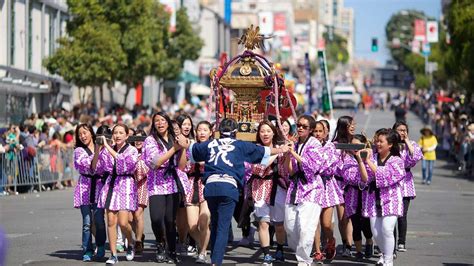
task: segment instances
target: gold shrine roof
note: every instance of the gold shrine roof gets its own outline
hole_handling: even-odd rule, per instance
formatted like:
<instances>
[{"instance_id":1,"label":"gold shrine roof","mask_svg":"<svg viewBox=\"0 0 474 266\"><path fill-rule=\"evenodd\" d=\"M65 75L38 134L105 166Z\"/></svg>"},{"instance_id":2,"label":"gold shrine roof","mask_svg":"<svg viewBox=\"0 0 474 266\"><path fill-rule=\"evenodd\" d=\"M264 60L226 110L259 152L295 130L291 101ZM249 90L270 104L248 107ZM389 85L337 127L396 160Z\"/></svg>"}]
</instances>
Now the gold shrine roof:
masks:
<instances>
[{"instance_id":1,"label":"gold shrine roof","mask_svg":"<svg viewBox=\"0 0 474 266\"><path fill-rule=\"evenodd\" d=\"M220 85L221 85L227 88L268 88L264 81L265 77L271 74L255 59L251 57L245 57L241 59L241 60L234 64L229 66L226 71L223 75L220 80ZM216 73L217 68L212 69L210 74L211 80Z\"/></svg>"}]
</instances>

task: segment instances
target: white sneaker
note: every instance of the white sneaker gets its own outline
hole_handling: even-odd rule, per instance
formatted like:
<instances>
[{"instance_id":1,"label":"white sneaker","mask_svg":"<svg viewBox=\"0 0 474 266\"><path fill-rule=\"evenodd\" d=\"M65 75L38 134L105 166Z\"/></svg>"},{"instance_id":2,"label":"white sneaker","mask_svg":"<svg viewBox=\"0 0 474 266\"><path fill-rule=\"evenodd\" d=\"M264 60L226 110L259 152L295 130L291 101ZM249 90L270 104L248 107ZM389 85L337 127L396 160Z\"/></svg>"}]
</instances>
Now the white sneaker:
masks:
<instances>
[{"instance_id":1,"label":"white sneaker","mask_svg":"<svg viewBox=\"0 0 474 266\"><path fill-rule=\"evenodd\" d=\"M196 260L196 263L201 264L207 264L208 262L207 263L207 258L206 254L199 254Z\"/></svg>"},{"instance_id":2,"label":"white sneaker","mask_svg":"<svg viewBox=\"0 0 474 266\"><path fill-rule=\"evenodd\" d=\"M384 265L384 261L383 254L376 263L376 265Z\"/></svg>"},{"instance_id":3,"label":"white sneaker","mask_svg":"<svg viewBox=\"0 0 474 266\"><path fill-rule=\"evenodd\" d=\"M187 256L192 256L197 254L197 251L195 247L191 245L187 245L186 248L186 252Z\"/></svg>"},{"instance_id":4,"label":"white sneaker","mask_svg":"<svg viewBox=\"0 0 474 266\"><path fill-rule=\"evenodd\" d=\"M132 261L134 258L135 252L133 246L129 246L127 249L126 257L127 261Z\"/></svg>"},{"instance_id":5,"label":"white sneaker","mask_svg":"<svg viewBox=\"0 0 474 266\"><path fill-rule=\"evenodd\" d=\"M106 265L113 265L118 263L118 257L113 255L106 261Z\"/></svg>"},{"instance_id":6,"label":"white sneaker","mask_svg":"<svg viewBox=\"0 0 474 266\"><path fill-rule=\"evenodd\" d=\"M296 265L301 266L310 266L313 264L304 262L298 262L298 264Z\"/></svg>"}]
</instances>

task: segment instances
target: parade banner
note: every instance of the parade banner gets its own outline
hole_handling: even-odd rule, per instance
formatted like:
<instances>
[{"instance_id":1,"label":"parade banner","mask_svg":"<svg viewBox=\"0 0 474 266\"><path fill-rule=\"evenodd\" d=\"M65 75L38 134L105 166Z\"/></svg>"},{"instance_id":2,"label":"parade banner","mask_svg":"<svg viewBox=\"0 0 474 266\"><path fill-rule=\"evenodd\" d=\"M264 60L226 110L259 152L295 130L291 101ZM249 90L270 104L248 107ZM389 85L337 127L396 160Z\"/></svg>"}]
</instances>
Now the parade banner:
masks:
<instances>
[{"instance_id":1,"label":"parade banner","mask_svg":"<svg viewBox=\"0 0 474 266\"><path fill-rule=\"evenodd\" d=\"M328 73L327 69L326 58L324 50L319 50L318 53L318 59L320 70L321 75L322 91L322 95L321 106L322 112L327 112L332 110L333 109L332 105L331 92Z\"/></svg>"},{"instance_id":2,"label":"parade banner","mask_svg":"<svg viewBox=\"0 0 474 266\"><path fill-rule=\"evenodd\" d=\"M416 19L414 22L414 34L413 39L416 40L421 41L425 41L426 33L426 26L425 21L420 19Z\"/></svg>"},{"instance_id":3,"label":"parade banner","mask_svg":"<svg viewBox=\"0 0 474 266\"><path fill-rule=\"evenodd\" d=\"M314 102L312 95L311 73L309 58L309 54L307 53L305 53L305 66L306 86L306 92L308 99L308 112L312 113Z\"/></svg>"},{"instance_id":4,"label":"parade banner","mask_svg":"<svg viewBox=\"0 0 474 266\"><path fill-rule=\"evenodd\" d=\"M435 43L439 41L439 37L438 22L436 21L428 21L426 24L427 29L426 34L426 41L430 43Z\"/></svg>"}]
</instances>

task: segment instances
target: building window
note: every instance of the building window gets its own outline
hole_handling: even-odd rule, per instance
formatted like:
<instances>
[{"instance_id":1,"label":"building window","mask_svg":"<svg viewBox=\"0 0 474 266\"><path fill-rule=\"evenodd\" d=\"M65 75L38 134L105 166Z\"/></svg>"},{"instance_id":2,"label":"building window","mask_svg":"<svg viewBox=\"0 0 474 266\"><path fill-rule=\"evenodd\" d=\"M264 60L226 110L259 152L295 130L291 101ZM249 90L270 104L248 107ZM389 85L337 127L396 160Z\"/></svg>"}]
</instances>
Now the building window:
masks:
<instances>
[{"instance_id":1,"label":"building window","mask_svg":"<svg viewBox=\"0 0 474 266\"><path fill-rule=\"evenodd\" d=\"M54 51L55 35L55 30L56 26L55 24L56 12L55 12L51 9L49 9L50 18L49 25L49 55L52 55Z\"/></svg>"},{"instance_id":2,"label":"building window","mask_svg":"<svg viewBox=\"0 0 474 266\"><path fill-rule=\"evenodd\" d=\"M62 13L61 12L60 27L60 37L65 37L67 32L66 31L66 25L68 18L66 14Z\"/></svg>"},{"instance_id":3,"label":"building window","mask_svg":"<svg viewBox=\"0 0 474 266\"><path fill-rule=\"evenodd\" d=\"M10 36L11 34L10 43L10 65L14 65L15 61L15 1L13 0L10 2L11 4L10 8L11 12L11 22L10 20L11 25L11 29Z\"/></svg>"}]
</instances>

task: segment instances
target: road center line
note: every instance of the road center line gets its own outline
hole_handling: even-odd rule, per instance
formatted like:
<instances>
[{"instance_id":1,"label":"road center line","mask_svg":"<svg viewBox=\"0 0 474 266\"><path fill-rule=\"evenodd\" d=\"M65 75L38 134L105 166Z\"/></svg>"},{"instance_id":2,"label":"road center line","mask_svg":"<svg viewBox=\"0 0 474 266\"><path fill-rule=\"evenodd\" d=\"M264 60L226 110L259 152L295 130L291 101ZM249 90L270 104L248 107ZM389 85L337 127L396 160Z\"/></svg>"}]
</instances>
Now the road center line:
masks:
<instances>
[{"instance_id":1,"label":"road center line","mask_svg":"<svg viewBox=\"0 0 474 266\"><path fill-rule=\"evenodd\" d=\"M364 125L363 132L367 132L367 129L370 123L371 119L372 116L370 112L369 111L367 119Z\"/></svg>"}]
</instances>

